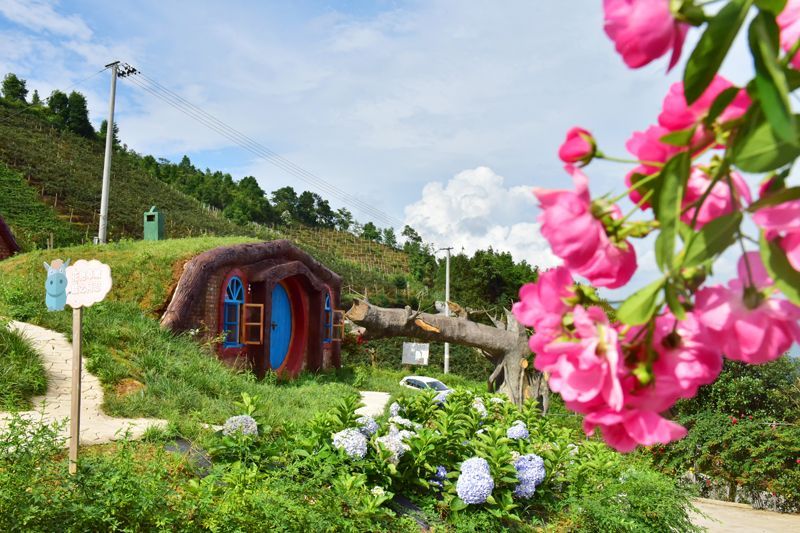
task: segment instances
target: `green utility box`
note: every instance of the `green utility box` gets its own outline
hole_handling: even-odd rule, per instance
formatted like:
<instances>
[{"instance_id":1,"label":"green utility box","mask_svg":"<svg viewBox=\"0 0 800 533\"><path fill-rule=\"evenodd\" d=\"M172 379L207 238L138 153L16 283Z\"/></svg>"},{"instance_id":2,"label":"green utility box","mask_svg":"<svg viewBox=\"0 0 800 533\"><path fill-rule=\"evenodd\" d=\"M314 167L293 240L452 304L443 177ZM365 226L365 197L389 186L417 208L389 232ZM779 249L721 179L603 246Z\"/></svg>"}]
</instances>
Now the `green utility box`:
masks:
<instances>
[{"instance_id":1,"label":"green utility box","mask_svg":"<svg viewBox=\"0 0 800 533\"><path fill-rule=\"evenodd\" d=\"M164 218L162 213L157 210L156 206L152 206L149 211L144 213L144 240L164 240Z\"/></svg>"}]
</instances>

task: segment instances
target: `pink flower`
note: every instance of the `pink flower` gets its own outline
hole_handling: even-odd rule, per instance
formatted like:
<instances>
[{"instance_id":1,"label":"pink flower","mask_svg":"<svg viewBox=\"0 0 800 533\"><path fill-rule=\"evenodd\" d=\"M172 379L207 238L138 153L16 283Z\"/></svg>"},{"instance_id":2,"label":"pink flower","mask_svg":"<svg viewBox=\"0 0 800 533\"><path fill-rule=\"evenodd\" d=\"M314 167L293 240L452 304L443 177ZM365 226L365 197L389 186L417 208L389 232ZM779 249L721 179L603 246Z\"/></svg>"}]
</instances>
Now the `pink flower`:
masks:
<instances>
[{"instance_id":1,"label":"pink flower","mask_svg":"<svg viewBox=\"0 0 800 533\"><path fill-rule=\"evenodd\" d=\"M776 21L780 29L780 43L782 48L788 53L800 38L800 0L788 0L784 10L777 16ZM791 61L792 66L796 68L800 68L800 54L795 54Z\"/></svg>"},{"instance_id":2,"label":"pink flower","mask_svg":"<svg viewBox=\"0 0 800 533\"><path fill-rule=\"evenodd\" d=\"M779 244L786 254L787 258L794 269L800 271L800 200L792 200L779 204L765 207L755 212L753 216L754 222L765 231L766 238L771 240L778 239Z\"/></svg>"},{"instance_id":3,"label":"pink flower","mask_svg":"<svg viewBox=\"0 0 800 533\"><path fill-rule=\"evenodd\" d=\"M730 281L727 288L721 285L701 289L696 295L695 311L699 319L714 335L714 340L724 354L730 359L756 364L768 362L776 359L789 349L793 342L800 339L800 328L798 324L800 309L789 301L773 297L762 290L772 284L757 252L749 252L740 258L738 266L739 278ZM749 286L748 263L754 286Z\"/></svg>"},{"instance_id":4,"label":"pink flower","mask_svg":"<svg viewBox=\"0 0 800 533\"><path fill-rule=\"evenodd\" d=\"M638 388L627 399L626 406L659 412L668 409L680 398L689 398L694 396L700 386L713 382L721 371L723 359L708 331L690 311L684 320L678 321L670 312L657 317L652 341L657 357L652 366L653 381L645 386ZM638 328L628 334L629 339L638 333Z\"/></svg>"},{"instance_id":5,"label":"pink flower","mask_svg":"<svg viewBox=\"0 0 800 533\"><path fill-rule=\"evenodd\" d=\"M715 183L699 210L697 220L696 229L701 228L707 223L723 215L728 214L739 208L743 199L750 204L751 196L747 184L739 173L732 171L730 176L734 186L736 201L732 196L727 180L723 179ZM686 190L682 206L684 210L681 220L690 225L698 206L688 207L700 200L711 183L711 179L701 167L694 167L687 182Z\"/></svg>"},{"instance_id":6,"label":"pink flower","mask_svg":"<svg viewBox=\"0 0 800 533\"><path fill-rule=\"evenodd\" d=\"M686 429L678 424L668 420L655 412L632 409L616 412L607 409L594 412L585 416L583 423L584 431L589 435L593 434L595 428L599 427L606 443L618 451L623 452L629 452L635 449L637 445L650 446L656 444L665 444L683 438L686 434Z\"/></svg>"},{"instance_id":7,"label":"pink flower","mask_svg":"<svg viewBox=\"0 0 800 533\"><path fill-rule=\"evenodd\" d=\"M552 390L561 394L565 401L575 404L593 405L598 402L616 411L622 409L623 395L620 379L624 367L620 352L617 332L609 322L605 313L600 307L594 306L585 309L579 306L573 309L574 339L554 340L535 358L534 363L537 369L550 373L549 383ZM579 405L576 410L582 411Z\"/></svg>"},{"instance_id":8,"label":"pink flower","mask_svg":"<svg viewBox=\"0 0 800 533\"><path fill-rule=\"evenodd\" d=\"M672 51L672 55L669 65L669 70L677 63L688 28L687 24L679 22L672 16L669 0L604 0L603 5L605 18L604 29L608 36L614 41L617 52L621 54L626 65L631 68L639 68Z\"/></svg>"},{"instance_id":9,"label":"pink flower","mask_svg":"<svg viewBox=\"0 0 800 533\"><path fill-rule=\"evenodd\" d=\"M567 132L566 139L559 149L559 158L566 163L579 163L588 164L596 153L596 143L591 133L582 128L574 127Z\"/></svg>"},{"instance_id":10,"label":"pink flower","mask_svg":"<svg viewBox=\"0 0 800 533\"><path fill-rule=\"evenodd\" d=\"M566 267L572 272L584 276L594 285L615 288L625 284L629 280L636 268L636 258L634 249L627 240L617 243L611 241L602 222L593 215L591 201L588 190L588 179L582 172L572 165L566 165L565 169L572 175L576 190L547 190L535 187L534 193L539 201L542 211L537 219L541 225L541 233L548 240L554 253L563 259ZM607 215L613 218L619 218L618 210Z\"/></svg>"},{"instance_id":11,"label":"pink flower","mask_svg":"<svg viewBox=\"0 0 800 533\"><path fill-rule=\"evenodd\" d=\"M573 307L566 303L566 300L575 296L573 279L565 267L558 267L546 271L540 274L536 282L523 285L519 290L520 301L515 303L512 309L515 316L520 323L533 328L537 331L549 329L560 328L563 316Z\"/></svg>"},{"instance_id":12,"label":"pink flower","mask_svg":"<svg viewBox=\"0 0 800 533\"><path fill-rule=\"evenodd\" d=\"M692 141L693 148L706 147L714 141L714 134L700 124L707 114L717 96L733 84L721 76L717 75L702 95L692 105L687 105L684 93L683 82L678 82L673 84L663 102L662 111L658 118L659 124L670 131L684 130L698 125ZM724 123L740 117L746 112L751 103L750 98L743 88L715 121Z\"/></svg>"},{"instance_id":13,"label":"pink flower","mask_svg":"<svg viewBox=\"0 0 800 533\"><path fill-rule=\"evenodd\" d=\"M633 177L637 174L645 176L659 172L664 163L681 150L680 148L661 142L661 138L671 132L660 126L650 126L643 132L634 132L631 137L626 143L627 150L640 161L640 165L635 168L625 176L626 187L630 188L633 184ZM630 194L631 201L638 205L643 195L640 191L633 189ZM644 210L650 207L650 203L646 202L641 206Z\"/></svg>"}]
</instances>

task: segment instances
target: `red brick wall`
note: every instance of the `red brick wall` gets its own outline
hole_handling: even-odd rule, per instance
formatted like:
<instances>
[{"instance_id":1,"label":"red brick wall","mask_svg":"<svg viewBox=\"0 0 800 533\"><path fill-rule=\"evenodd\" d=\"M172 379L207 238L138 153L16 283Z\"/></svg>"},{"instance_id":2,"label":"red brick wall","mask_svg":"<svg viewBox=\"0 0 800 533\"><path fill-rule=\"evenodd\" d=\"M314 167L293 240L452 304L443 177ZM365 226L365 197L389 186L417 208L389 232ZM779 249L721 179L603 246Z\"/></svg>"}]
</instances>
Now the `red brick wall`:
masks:
<instances>
[{"instance_id":1,"label":"red brick wall","mask_svg":"<svg viewBox=\"0 0 800 533\"><path fill-rule=\"evenodd\" d=\"M8 245L3 238L0 238L0 260L5 259L11 256L11 251Z\"/></svg>"}]
</instances>

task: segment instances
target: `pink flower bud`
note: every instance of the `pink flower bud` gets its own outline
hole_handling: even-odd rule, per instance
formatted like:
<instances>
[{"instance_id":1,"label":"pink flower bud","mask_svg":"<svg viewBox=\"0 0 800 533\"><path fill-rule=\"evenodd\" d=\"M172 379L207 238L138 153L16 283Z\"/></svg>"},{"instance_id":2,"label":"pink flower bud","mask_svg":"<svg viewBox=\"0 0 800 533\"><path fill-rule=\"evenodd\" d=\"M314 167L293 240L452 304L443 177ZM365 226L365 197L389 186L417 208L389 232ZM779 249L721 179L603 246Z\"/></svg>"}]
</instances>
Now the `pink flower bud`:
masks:
<instances>
[{"instance_id":1,"label":"pink flower bud","mask_svg":"<svg viewBox=\"0 0 800 533\"><path fill-rule=\"evenodd\" d=\"M559 149L559 158L566 163L581 163L584 165L588 164L596 154L596 143L591 133L582 128L574 127L567 132L566 139Z\"/></svg>"},{"instance_id":2,"label":"pink flower bud","mask_svg":"<svg viewBox=\"0 0 800 533\"><path fill-rule=\"evenodd\" d=\"M780 43L782 48L788 52L800 38L800 0L788 0L784 9L776 19L776 21L780 29ZM800 68L800 53L796 53L791 61L791 65L796 68Z\"/></svg>"}]
</instances>

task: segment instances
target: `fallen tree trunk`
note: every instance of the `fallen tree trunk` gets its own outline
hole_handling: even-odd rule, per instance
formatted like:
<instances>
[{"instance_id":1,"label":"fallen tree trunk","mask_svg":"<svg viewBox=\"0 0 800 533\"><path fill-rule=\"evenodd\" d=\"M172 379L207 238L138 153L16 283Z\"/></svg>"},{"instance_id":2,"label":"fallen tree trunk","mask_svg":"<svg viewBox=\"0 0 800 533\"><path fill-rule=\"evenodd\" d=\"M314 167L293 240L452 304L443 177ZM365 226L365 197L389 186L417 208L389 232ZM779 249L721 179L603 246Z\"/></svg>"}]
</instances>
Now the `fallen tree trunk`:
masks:
<instances>
[{"instance_id":1,"label":"fallen tree trunk","mask_svg":"<svg viewBox=\"0 0 800 533\"><path fill-rule=\"evenodd\" d=\"M511 313L506 313L506 323L496 322L497 326L489 326L462 318L416 312L409 307L402 309L381 308L362 300L355 300L352 307L346 315L352 322L366 329L363 335L365 340L390 337L408 337L425 341L448 342L477 348L497 366L489 378L489 390L505 393L515 404L520 405L529 397L537 397L543 410L547 410L548 398L546 380L530 366L528 359L530 354L527 332L516 320Z\"/></svg>"}]
</instances>

